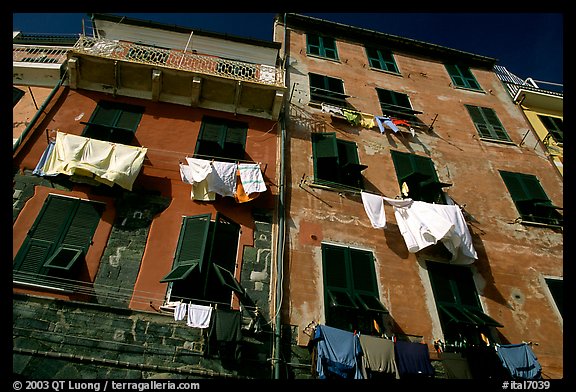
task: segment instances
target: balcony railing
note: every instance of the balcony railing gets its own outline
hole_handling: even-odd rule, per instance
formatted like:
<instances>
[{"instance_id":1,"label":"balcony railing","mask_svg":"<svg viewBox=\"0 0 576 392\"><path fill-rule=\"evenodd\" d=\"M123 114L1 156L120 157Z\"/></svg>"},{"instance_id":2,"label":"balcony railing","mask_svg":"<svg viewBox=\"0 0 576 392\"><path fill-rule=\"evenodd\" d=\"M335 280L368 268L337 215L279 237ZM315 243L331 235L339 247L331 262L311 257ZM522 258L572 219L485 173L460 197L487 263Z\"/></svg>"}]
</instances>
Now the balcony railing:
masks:
<instances>
[{"instance_id":1,"label":"balcony railing","mask_svg":"<svg viewBox=\"0 0 576 392\"><path fill-rule=\"evenodd\" d=\"M280 87L284 87L284 79L282 70L276 67L262 64L254 64L238 61L224 59L219 57L186 52L181 50L157 48L129 42L117 41L81 36L72 50L73 53L90 55L117 60L162 67L237 80L245 81Z\"/></svg>"},{"instance_id":2,"label":"balcony railing","mask_svg":"<svg viewBox=\"0 0 576 392\"><path fill-rule=\"evenodd\" d=\"M28 45L13 44L13 62L39 63L48 64L63 64L67 58L67 54L71 49L71 47L53 46L40 46L36 45L32 46Z\"/></svg>"}]
</instances>

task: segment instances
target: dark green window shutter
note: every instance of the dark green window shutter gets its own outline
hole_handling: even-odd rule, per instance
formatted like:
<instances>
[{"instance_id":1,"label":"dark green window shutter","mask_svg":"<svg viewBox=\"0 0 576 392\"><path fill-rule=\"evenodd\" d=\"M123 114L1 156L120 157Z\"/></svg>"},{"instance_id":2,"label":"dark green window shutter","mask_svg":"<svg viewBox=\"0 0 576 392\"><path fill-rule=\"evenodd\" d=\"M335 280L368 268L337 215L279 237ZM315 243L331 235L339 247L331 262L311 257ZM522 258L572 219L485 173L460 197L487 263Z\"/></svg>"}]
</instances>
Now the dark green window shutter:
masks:
<instances>
[{"instance_id":1,"label":"dark green window shutter","mask_svg":"<svg viewBox=\"0 0 576 392\"><path fill-rule=\"evenodd\" d=\"M563 308L564 296L563 283L563 279L545 278L547 285L560 314L563 316Z\"/></svg>"},{"instance_id":2,"label":"dark green window shutter","mask_svg":"<svg viewBox=\"0 0 576 392\"><path fill-rule=\"evenodd\" d=\"M545 192L536 176L522 173L517 173L504 171L500 171L501 176L523 221L536 222L553 225L562 225L563 221L562 215L557 211L557 207L553 205Z\"/></svg>"},{"instance_id":3,"label":"dark green window shutter","mask_svg":"<svg viewBox=\"0 0 576 392\"><path fill-rule=\"evenodd\" d=\"M310 54L328 58L337 60L338 56L336 48L336 44L334 38L330 37L321 36L317 34L308 33L306 34L307 42L307 53Z\"/></svg>"},{"instance_id":4,"label":"dark green window shutter","mask_svg":"<svg viewBox=\"0 0 576 392\"><path fill-rule=\"evenodd\" d=\"M332 133L312 133L311 136L313 153L315 182L330 185L338 184L356 188L363 188L363 181L361 173L367 166L359 164L359 160L356 143L348 141L337 139L336 134Z\"/></svg>"},{"instance_id":5,"label":"dark green window shutter","mask_svg":"<svg viewBox=\"0 0 576 392\"><path fill-rule=\"evenodd\" d=\"M15 87L13 87L13 105L14 107L25 94L25 92Z\"/></svg>"},{"instance_id":6,"label":"dark green window shutter","mask_svg":"<svg viewBox=\"0 0 576 392\"><path fill-rule=\"evenodd\" d=\"M503 141L511 141L506 131L502 125L493 109L480 107L469 105L465 105L474 124L480 136L487 139L491 139Z\"/></svg>"},{"instance_id":7,"label":"dark green window shutter","mask_svg":"<svg viewBox=\"0 0 576 392\"><path fill-rule=\"evenodd\" d=\"M247 124L228 120L210 117L204 117L202 123L195 149L195 156L198 158L214 158L228 160L240 160L244 158L247 133Z\"/></svg>"},{"instance_id":8,"label":"dark green window shutter","mask_svg":"<svg viewBox=\"0 0 576 392\"><path fill-rule=\"evenodd\" d=\"M204 214L202 215L192 216L183 218L182 227L180 233L178 244L174 260L174 265L189 264L195 262L199 262L199 270L202 272L207 269L207 262L205 256L207 240L208 239L211 214Z\"/></svg>"},{"instance_id":9,"label":"dark green window shutter","mask_svg":"<svg viewBox=\"0 0 576 392\"><path fill-rule=\"evenodd\" d=\"M104 205L100 203L55 195L49 195L28 234L14 261L14 270L41 275L47 275L51 273L45 266L69 270L78 259L87 252L101 217Z\"/></svg>"},{"instance_id":10,"label":"dark green window shutter","mask_svg":"<svg viewBox=\"0 0 576 392\"><path fill-rule=\"evenodd\" d=\"M343 81L339 79L313 73L309 73L310 93L310 99L314 102L322 102L339 106L348 106L346 100L347 95L345 95Z\"/></svg>"},{"instance_id":11,"label":"dark green window shutter","mask_svg":"<svg viewBox=\"0 0 576 392\"><path fill-rule=\"evenodd\" d=\"M213 236L212 236L210 253L210 262L213 264L217 264L233 274L235 270L237 251L237 247L239 239L240 229L240 225L218 212L215 219Z\"/></svg>"},{"instance_id":12,"label":"dark green window shutter","mask_svg":"<svg viewBox=\"0 0 576 392\"><path fill-rule=\"evenodd\" d=\"M481 344L479 332L491 335L489 327L502 327L502 325L484 313L480 304L471 271L468 267L457 266L435 262L427 262L427 267L437 308L446 342L452 344L456 342L461 343L465 341L469 344Z\"/></svg>"},{"instance_id":13,"label":"dark green window shutter","mask_svg":"<svg viewBox=\"0 0 576 392\"><path fill-rule=\"evenodd\" d=\"M373 256L371 252L347 247L327 244L322 244L322 250L324 285L324 294L327 325L345 329L360 329L364 331L372 331L374 319L387 311L379 299L378 286L375 273Z\"/></svg>"},{"instance_id":14,"label":"dark green window shutter","mask_svg":"<svg viewBox=\"0 0 576 392\"><path fill-rule=\"evenodd\" d=\"M407 185L409 190L408 197L421 201L441 204L445 204L442 188L449 185L439 182L433 162L430 158L412 154L392 150L391 153L400 189L402 189L403 183Z\"/></svg>"},{"instance_id":15,"label":"dark green window shutter","mask_svg":"<svg viewBox=\"0 0 576 392\"><path fill-rule=\"evenodd\" d=\"M399 73L398 69L393 56L392 52L389 50L371 48L367 47L366 51L369 63L371 67L395 73Z\"/></svg>"},{"instance_id":16,"label":"dark green window shutter","mask_svg":"<svg viewBox=\"0 0 576 392\"><path fill-rule=\"evenodd\" d=\"M139 124L141 120L144 108L138 106L116 103L108 101L100 101L84 130L82 135L89 138L123 144L129 144L132 140Z\"/></svg>"},{"instance_id":17,"label":"dark green window shutter","mask_svg":"<svg viewBox=\"0 0 576 392\"><path fill-rule=\"evenodd\" d=\"M558 143L563 143L563 120L559 118L549 116L537 115L547 130L552 136L554 140Z\"/></svg>"},{"instance_id":18,"label":"dark green window shutter","mask_svg":"<svg viewBox=\"0 0 576 392\"><path fill-rule=\"evenodd\" d=\"M461 65L449 64L444 64L451 78L454 85L458 87L469 88L469 89L480 90L480 86L473 75L469 68Z\"/></svg>"}]
</instances>

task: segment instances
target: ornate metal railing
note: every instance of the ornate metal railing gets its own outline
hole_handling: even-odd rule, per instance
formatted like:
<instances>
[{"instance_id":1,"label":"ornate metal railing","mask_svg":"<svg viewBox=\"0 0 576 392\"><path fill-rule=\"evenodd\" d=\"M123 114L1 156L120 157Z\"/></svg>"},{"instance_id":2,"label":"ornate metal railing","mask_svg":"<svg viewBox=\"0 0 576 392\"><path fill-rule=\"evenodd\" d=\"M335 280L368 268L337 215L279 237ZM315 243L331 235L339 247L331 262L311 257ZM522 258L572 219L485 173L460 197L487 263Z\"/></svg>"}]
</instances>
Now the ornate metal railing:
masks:
<instances>
[{"instance_id":1,"label":"ornate metal railing","mask_svg":"<svg viewBox=\"0 0 576 392\"><path fill-rule=\"evenodd\" d=\"M260 64L255 64L225 59L214 56L196 54L180 50L159 48L130 42L117 41L81 36L72 50L72 53L84 54L137 63L199 73L209 75L282 87L284 86L284 78L282 70L277 67Z\"/></svg>"},{"instance_id":2,"label":"ornate metal railing","mask_svg":"<svg viewBox=\"0 0 576 392\"><path fill-rule=\"evenodd\" d=\"M60 64L64 63L67 58L67 54L71 49L71 47L53 46L43 46L33 45L35 46L17 44L13 44L13 62Z\"/></svg>"}]
</instances>

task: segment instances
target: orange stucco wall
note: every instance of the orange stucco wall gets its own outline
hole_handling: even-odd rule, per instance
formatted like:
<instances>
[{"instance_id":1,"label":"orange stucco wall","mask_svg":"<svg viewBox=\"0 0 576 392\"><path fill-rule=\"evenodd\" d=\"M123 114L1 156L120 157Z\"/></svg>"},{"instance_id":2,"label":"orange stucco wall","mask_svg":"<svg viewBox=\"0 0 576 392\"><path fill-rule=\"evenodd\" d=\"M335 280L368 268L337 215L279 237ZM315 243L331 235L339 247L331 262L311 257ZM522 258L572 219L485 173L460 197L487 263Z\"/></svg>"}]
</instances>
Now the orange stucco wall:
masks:
<instances>
[{"instance_id":1,"label":"orange stucco wall","mask_svg":"<svg viewBox=\"0 0 576 392\"><path fill-rule=\"evenodd\" d=\"M169 207L155 217L151 226L138 277L134 289L134 295L130 306L135 309L150 310L150 298L154 307L162 305L166 292L167 284L158 282L171 269L183 215L210 213L214 219L217 210L241 225L241 235L237 261L237 276L239 280L243 246L253 243L254 220L252 214L253 208L273 209L277 193L276 166L277 142L276 125L273 121L207 110L121 97L115 98L104 94L66 88L43 122L31 133L27 141L15 155L13 160L15 168L31 170L35 167L47 144L45 129L58 129L63 132L81 135L84 128L83 121L88 121L99 100L104 99L144 106L145 110L132 144L144 146L148 149L142 169L133 187L133 191L151 191L172 199ZM239 204L231 198L219 198L214 202L197 202L190 199L191 185L182 182L179 170L179 162L184 162L186 157L193 155L202 119L204 114L248 123L246 148L247 158L260 163L268 190L253 201ZM73 192L56 191L37 186L35 196L29 200L15 222L13 242L15 255L37 215L48 192L59 193L97 199L92 193L90 186L77 184ZM90 279L94 278L114 220L113 200L105 199L108 207L94 239L89 263ZM144 301L138 297L143 295L147 297Z\"/></svg>"},{"instance_id":2,"label":"orange stucco wall","mask_svg":"<svg viewBox=\"0 0 576 392\"><path fill-rule=\"evenodd\" d=\"M503 343L538 342L532 348L543 365L545 377L562 378L563 335L561 318L556 315L542 276L563 276L563 235L549 228L527 226L514 222L518 213L498 171L505 170L535 175L553 203L562 206L563 185L561 179L542 150L533 148L533 143L520 144L530 127L520 110L515 106L496 75L489 70L472 68L472 72L482 87L482 92L454 88L443 63L401 53L393 53L401 75L370 69L363 45L337 39L339 62L306 55L306 35L298 30L289 30L290 85L297 83L291 102L288 129L288 238L284 285L283 322L298 327L300 345L309 342L304 329L311 321L324 322L323 285L321 243L326 242L362 248L373 252L380 286L380 299L390 312L396 333L421 336L431 349L433 340L440 338L442 333L424 261L435 257L408 253L390 205L386 205L387 229L373 229L364 210L360 196L314 188L307 185L314 178L310 132L336 132L336 137L357 143L360 163L369 167L363 171L366 190L393 197L401 195L390 151L395 150L431 157L440 181L454 184L444 190L474 218L468 221L478 259L471 267L483 310L505 326L497 330ZM414 138L408 133L396 134L389 130L383 136L376 127L370 129L355 127L320 110L319 106L309 105L308 72L341 79L350 104L360 112L376 115L382 115L375 87L406 93L414 109L422 111L418 118L429 126L435 118L433 132L417 131ZM495 143L480 140L464 104L493 108L514 144ZM283 29L276 31L277 38L283 37Z\"/></svg>"}]
</instances>

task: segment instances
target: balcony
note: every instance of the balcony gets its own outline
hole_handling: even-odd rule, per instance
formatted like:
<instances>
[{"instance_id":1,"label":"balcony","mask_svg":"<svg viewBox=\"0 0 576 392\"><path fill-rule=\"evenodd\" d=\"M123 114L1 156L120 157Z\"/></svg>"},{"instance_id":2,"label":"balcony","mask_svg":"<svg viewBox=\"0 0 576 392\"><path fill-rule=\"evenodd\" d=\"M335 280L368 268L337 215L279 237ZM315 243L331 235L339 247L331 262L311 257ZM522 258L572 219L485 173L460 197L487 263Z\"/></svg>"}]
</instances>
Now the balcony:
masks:
<instances>
[{"instance_id":1,"label":"balcony","mask_svg":"<svg viewBox=\"0 0 576 392\"><path fill-rule=\"evenodd\" d=\"M63 67L67 59L67 54L71 48L70 46L51 46L33 45L13 44L13 84L20 85L29 85L47 87L54 87L60 78Z\"/></svg>"},{"instance_id":2,"label":"balcony","mask_svg":"<svg viewBox=\"0 0 576 392\"><path fill-rule=\"evenodd\" d=\"M211 109L277 120L280 111L285 90L283 69L279 67L249 63L194 53L153 47L134 43L81 36L77 43L68 54L69 82L71 88L78 88L158 101Z\"/></svg>"}]
</instances>

